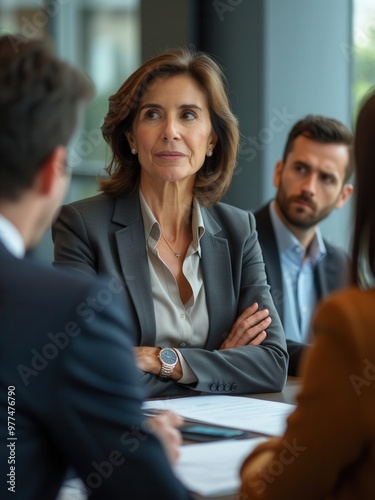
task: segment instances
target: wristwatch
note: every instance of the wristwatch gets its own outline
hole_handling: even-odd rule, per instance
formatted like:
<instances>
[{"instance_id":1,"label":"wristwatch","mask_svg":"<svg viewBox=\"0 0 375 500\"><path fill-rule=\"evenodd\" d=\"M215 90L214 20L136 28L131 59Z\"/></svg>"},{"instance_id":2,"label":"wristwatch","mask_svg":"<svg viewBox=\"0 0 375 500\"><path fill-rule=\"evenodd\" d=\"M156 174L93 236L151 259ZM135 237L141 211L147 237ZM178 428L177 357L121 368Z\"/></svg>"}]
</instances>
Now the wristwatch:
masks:
<instances>
[{"instance_id":1,"label":"wristwatch","mask_svg":"<svg viewBox=\"0 0 375 500\"><path fill-rule=\"evenodd\" d=\"M164 380L164 381L169 379L172 372L178 361L178 356L176 352L173 348L162 348L158 356L162 364L161 369L159 375L159 379Z\"/></svg>"}]
</instances>

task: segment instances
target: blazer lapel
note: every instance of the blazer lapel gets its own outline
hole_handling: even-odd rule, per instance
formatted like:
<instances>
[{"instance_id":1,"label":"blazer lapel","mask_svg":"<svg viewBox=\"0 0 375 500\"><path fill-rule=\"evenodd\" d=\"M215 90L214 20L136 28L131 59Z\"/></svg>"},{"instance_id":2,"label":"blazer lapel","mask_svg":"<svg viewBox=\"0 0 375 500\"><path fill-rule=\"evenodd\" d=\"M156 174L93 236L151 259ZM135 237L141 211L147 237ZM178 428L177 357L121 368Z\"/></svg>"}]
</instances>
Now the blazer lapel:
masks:
<instances>
[{"instance_id":1,"label":"blazer lapel","mask_svg":"<svg viewBox=\"0 0 375 500\"><path fill-rule=\"evenodd\" d=\"M276 239L272 223L269 213L269 204L255 214L256 220L256 228L258 233L258 237L262 252L266 268L267 281L271 288L271 291L274 298L274 302L280 317L281 321L283 321L283 289L281 265ZM277 300L281 293L281 300Z\"/></svg>"},{"instance_id":2,"label":"blazer lapel","mask_svg":"<svg viewBox=\"0 0 375 500\"><path fill-rule=\"evenodd\" d=\"M118 230L115 234L121 266L122 274L128 290L134 304L140 324L140 331L142 332L141 345L155 345L156 330L155 319L147 254L146 250L143 224L140 207L138 191L123 198L122 197L116 198L113 218L113 222L126 226L122 229Z\"/></svg>"},{"instance_id":3,"label":"blazer lapel","mask_svg":"<svg viewBox=\"0 0 375 500\"><path fill-rule=\"evenodd\" d=\"M202 260L202 271L206 292L206 297L209 320L210 320L208 337L205 348L211 350L220 347L218 346L217 331L223 331L223 323L233 324L232 317L234 308L234 295L231 271L231 263L227 239L218 237L217 234L221 231L220 227L210 214L207 209L202 208L202 212L205 228L205 232L201 240Z\"/></svg>"}]
</instances>

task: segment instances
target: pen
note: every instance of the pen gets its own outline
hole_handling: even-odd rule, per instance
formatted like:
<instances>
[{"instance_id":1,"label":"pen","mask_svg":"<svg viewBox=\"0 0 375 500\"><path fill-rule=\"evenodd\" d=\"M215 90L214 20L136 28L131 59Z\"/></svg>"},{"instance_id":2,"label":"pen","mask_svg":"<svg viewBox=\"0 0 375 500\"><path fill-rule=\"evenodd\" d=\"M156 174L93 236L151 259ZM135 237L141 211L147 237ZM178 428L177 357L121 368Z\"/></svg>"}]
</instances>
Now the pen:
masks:
<instances>
[{"instance_id":1,"label":"pen","mask_svg":"<svg viewBox=\"0 0 375 500\"><path fill-rule=\"evenodd\" d=\"M147 417L151 417L154 416L159 415L168 411L169 410L155 409L143 409L142 411L143 415Z\"/></svg>"}]
</instances>

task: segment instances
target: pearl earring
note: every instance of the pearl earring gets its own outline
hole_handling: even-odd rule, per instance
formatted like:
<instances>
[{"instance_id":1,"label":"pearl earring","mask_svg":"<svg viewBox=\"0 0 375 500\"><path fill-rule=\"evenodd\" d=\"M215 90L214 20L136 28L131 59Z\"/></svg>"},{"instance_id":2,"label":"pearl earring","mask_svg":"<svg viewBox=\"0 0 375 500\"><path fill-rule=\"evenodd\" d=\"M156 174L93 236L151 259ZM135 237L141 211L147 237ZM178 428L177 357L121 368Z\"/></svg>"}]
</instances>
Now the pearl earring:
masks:
<instances>
[{"instance_id":1,"label":"pearl earring","mask_svg":"<svg viewBox=\"0 0 375 500\"><path fill-rule=\"evenodd\" d=\"M136 153L136 149L135 148L131 148L131 152L134 156Z\"/></svg>"},{"instance_id":2,"label":"pearl earring","mask_svg":"<svg viewBox=\"0 0 375 500\"><path fill-rule=\"evenodd\" d=\"M213 152L212 148L211 150L210 148L207 153L207 156L210 157L212 156Z\"/></svg>"}]
</instances>

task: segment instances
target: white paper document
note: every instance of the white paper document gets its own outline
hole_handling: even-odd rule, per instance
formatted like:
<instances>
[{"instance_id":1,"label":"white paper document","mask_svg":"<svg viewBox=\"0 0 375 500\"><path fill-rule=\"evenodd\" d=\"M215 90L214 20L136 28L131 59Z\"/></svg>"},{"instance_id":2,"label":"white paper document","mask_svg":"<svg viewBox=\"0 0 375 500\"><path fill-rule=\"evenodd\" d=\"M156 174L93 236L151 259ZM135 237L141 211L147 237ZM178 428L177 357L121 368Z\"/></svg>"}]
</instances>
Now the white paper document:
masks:
<instances>
[{"instance_id":1,"label":"white paper document","mask_svg":"<svg viewBox=\"0 0 375 500\"><path fill-rule=\"evenodd\" d=\"M264 438L253 438L255 439L237 440L227 440L200 444L184 445L181 449L181 455L178 463L175 467L175 472L187 489L204 497L229 495L237 492L240 486L240 478L239 474L240 468L244 460L257 445L267 439Z\"/></svg>"},{"instance_id":2,"label":"white paper document","mask_svg":"<svg viewBox=\"0 0 375 500\"><path fill-rule=\"evenodd\" d=\"M198 396L187 397L172 399L154 400L146 401L143 405L143 409L148 410L152 409L159 410L171 410L187 419L216 425L236 428L268 435L282 435L286 426L286 420L290 413L295 409L295 405L277 402L255 399L247 397L223 395L200 395Z\"/></svg>"}]
</instances>

